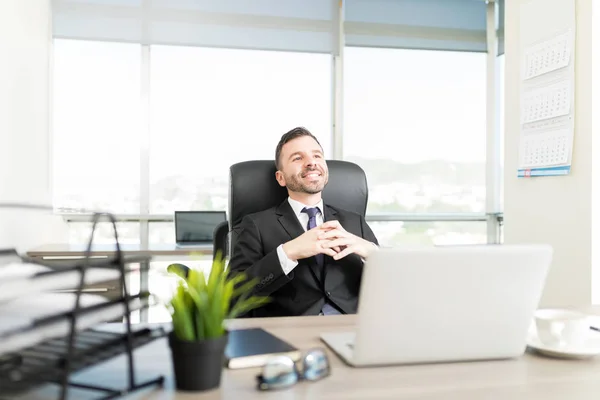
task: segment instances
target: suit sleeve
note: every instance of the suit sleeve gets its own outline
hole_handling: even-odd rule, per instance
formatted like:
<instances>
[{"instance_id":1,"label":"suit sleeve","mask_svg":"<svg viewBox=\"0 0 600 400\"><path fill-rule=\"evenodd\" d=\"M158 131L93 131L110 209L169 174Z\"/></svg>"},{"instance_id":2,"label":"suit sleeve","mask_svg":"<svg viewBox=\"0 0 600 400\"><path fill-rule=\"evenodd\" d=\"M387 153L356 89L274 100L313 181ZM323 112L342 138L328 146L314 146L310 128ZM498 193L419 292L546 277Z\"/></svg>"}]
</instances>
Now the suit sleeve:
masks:
<instances>
[{"instance_id":1,"label":"suit sleeve","mask_svg":"<svg viewBox=\"0 0 600 400\"><path fill-rule=\"evenodd\" d=\"M254 295L268 296L290 281L294 274L286 275L282 269L276 248L266 254L263 253L263 247L260 232L254 221L247 215L242 221L237 229L238 231L236 243L232 251L232 255L229 267L232 273L245 272L249 279L257 278L258 282L254 291Z\"/></svg>"},{"instance_id":2,"label":"suit sleeve","mask_svg":"<svg viewBox=\"0 0 600 400\"><path fill-rule=\"evenodd\" d=\"M360 216L361 227L362 233L362 238L373 243L377 245L379 245L378 241L373 232L367 223L364 217Z\"/></svg>"}]
</instances>

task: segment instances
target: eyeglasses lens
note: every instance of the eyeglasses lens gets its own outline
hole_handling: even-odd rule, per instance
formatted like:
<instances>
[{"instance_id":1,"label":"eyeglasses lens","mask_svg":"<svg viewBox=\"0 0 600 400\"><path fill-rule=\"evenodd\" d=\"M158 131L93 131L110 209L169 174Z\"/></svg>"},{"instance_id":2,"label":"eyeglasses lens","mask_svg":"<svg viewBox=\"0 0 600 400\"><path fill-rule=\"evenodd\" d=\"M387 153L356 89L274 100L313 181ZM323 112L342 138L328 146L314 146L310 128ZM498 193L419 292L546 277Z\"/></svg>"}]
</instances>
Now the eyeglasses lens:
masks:
<instances>
[{"instance_id":1,"label":"eyeglasses lens","mask_svg":"<svg viewBox=\"0 0 600 400\"><path fill-rule=\"evenodd\" d=\"M303 364L304 378L311 381L322 379L330 374L330 365L326 354L323 350L319 349L315 349L307 353L308 354L304 357Z\"/></svg>"},{"instance_id":2,"label":"eyeglasses lens","mask_svg":"<svg viewBox=\"0 0 600 400\"><path fill-rule=\"evenodd\" d=\"M289 357L281 356L273 358L267 362L263 368L262 374L259 378L259 389L263 390L267 390L285 388L293 385L299 380L299 374L293 361Z\"/></svg>"}]
</instances>

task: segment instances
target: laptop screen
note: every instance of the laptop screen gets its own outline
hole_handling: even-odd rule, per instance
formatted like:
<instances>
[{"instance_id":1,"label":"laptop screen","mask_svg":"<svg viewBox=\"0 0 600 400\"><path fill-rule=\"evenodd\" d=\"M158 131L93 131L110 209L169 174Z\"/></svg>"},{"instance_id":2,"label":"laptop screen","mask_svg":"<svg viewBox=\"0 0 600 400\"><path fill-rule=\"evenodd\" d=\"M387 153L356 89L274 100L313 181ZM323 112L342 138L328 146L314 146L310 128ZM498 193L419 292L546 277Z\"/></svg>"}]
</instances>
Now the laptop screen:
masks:
<instances>
[{"instance_id":1,"label":"laptop screen","mask_svg":"<svg viewBox=\"0 0 600 400\"><path fill-rule=\"evenodd\" d=\"M226 221L226 215L225 211L175 211L175 221L176 243L212 243L213 239L213 233L215 229L221 222Z\"/></svg>"}]
</instances>

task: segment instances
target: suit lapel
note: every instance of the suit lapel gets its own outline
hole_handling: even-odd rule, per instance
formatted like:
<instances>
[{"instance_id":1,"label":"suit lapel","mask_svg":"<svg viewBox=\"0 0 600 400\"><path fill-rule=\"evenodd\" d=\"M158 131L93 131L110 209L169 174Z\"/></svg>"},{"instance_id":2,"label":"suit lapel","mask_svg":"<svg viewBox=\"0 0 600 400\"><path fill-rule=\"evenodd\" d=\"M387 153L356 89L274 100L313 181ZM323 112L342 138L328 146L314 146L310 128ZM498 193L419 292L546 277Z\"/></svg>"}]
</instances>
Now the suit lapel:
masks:
<instances>
[{"instance_id":1,"label":"suit lapel","mask_svg":"<svg viewBox=\"0 0 600 400\"><path fill-rule=\"evenodd\" d=\"M290 239L294 239L303 234L304 230L289 203L286 199L278 206L276 212L278 216L278 220L279 222L290 237Z\"/></svg>"},{"instance_id":2,"label":"suit lapel","mask_svg":"<svg viewBox=\"0 0 600 400\"><path fill-rule=\"evenodd\" d=\"M324 221L339 220L339 216L338 212L334 209L324 204Z\"/></svg>"}]
</instances>

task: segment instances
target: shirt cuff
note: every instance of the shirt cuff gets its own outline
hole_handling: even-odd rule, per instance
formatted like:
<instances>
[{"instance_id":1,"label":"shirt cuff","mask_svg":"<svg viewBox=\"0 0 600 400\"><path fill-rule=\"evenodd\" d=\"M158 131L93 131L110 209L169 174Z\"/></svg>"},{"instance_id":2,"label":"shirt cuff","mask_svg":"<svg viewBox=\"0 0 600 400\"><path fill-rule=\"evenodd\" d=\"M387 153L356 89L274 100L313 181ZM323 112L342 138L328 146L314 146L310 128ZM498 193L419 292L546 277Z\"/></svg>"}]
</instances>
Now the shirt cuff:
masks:
<instances>
[{"instance_id":1,"label":"shirt cuff","mask_svg":"<svg viewBox=\"0 0 600 400\"><path fill-rule=\"evenodd\" d=\"M279 245L277 248L277 253L280 264L283 271L285 275L287 275L298 265L298 261L294 261L289 259L285 253L283 249L283 245Z\"/></svg>"}]
</instances>

